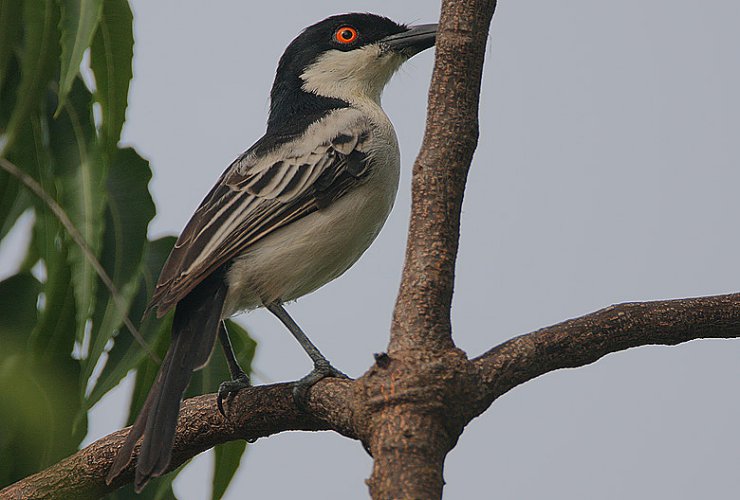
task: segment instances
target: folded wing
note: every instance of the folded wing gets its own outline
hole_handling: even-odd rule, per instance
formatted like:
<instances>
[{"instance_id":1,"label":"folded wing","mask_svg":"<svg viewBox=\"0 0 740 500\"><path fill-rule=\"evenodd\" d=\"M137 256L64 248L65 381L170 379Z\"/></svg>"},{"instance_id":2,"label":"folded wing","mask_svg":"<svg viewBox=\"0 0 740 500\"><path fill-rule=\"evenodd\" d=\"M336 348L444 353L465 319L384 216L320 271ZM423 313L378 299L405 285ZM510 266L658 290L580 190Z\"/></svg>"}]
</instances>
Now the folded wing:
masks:
<instances>
[{"instance_id":1,"label":"folded wing","mask_svg":"<svg viewBox=\"0 0 740 500\"><path fill-rule=\"evenodd\" d=\"M269 234L329 204L363 182L369 174L370 126L358 111L339 108L311 125L303 135L285 138L277 143L267 136L232 163L203 201L183 231L163 268L149 309L157 308L157 316L161 317L211 273Z\"/></svg>"}]
</instances>

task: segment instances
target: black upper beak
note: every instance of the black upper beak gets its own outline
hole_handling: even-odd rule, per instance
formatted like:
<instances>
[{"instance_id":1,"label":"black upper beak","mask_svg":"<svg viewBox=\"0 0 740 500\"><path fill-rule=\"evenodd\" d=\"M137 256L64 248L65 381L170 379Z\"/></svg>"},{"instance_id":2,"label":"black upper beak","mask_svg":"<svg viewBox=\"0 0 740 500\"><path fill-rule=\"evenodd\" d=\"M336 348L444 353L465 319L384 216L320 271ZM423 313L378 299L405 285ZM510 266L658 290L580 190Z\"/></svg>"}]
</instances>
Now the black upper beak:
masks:
<instances>
[{"instance_id":1,"label":"black upper beak","mask_svg":"<svg viewBox=\"0 0 740 500\"><path fill-rule=\"evenodd\" d=\"M406 31L383 38L380 42L391 50L398 52L408 57L410 57L428 48L432 47L435 43L438 24L426 24L422 25L410 26Z\"/></svg>"}]
</instances>

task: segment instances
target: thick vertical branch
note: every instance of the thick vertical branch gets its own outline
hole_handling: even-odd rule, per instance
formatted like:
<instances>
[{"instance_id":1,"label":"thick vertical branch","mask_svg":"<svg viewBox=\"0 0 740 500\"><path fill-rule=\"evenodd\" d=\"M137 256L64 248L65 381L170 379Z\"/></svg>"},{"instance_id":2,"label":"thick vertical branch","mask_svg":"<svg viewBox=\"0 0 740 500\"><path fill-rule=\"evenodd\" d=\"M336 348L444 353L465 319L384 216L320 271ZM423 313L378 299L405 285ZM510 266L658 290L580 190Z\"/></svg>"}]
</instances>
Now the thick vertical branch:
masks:
<instances>
[{"instance_id":1,"label":"thick vertical branch","mask_svg":"<svg viewBox=\"0 0 740 500\"><path fill-rule=\"evenodd\" d=\"M368 483L373 498L441 498L443 485L443 466L446 455L454 445L464 425L456 418L455 410L466 406L459 397L477 376L463 352L456 349L452 338L450 314L459 237L459 223L465 184L478 137L478 107L483 63L489 27L496 4L496 0L444 0L437 37L435 67L430 90L427 126L421 151L414 165L412 185L412 207L404 270L394 313L388 352L362 380L361 407L355 412L361 437L374 456L374 468Z\"/></svg>"},{"instance_id":2,"label":"thick vertical branch","mask_svg":"<svg viewBox=\"0 0 740 500\"><path fill-rule=\"evenodd\" d=\"M473 0L465 2L444 0L436 46L436 61L429 97L427 125L421 151L414 165L412 187L412 209L402 281L394 312L389 353L417 349L436 351L454 347L451 336L450 312L459 235L459 221L465 183L478 138L478 106L482 69L489 27L496 4L496 0Z\"/></svg>"}]
</instances>

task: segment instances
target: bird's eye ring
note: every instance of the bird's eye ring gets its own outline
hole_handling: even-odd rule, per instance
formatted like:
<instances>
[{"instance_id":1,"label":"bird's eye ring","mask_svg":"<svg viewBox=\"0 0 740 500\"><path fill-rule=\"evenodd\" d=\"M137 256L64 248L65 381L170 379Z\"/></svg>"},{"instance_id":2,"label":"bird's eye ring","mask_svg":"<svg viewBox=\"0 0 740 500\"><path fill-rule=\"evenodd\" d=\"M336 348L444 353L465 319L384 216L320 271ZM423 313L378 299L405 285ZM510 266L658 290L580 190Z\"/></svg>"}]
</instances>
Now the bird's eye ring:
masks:
<instances>
[{"instance_id":1,"label":"bird's eye ring","mask_svg":"<svg viewBox=\"0 0 740 500\"><path fill-rule=\"evenodd\" d=\"M336 41L342 44L349 44L355 41L358 37L358 33L356 29L352 27L348 26L343 26L335 31L334 37Z\"/></svg>"}]
</instances>

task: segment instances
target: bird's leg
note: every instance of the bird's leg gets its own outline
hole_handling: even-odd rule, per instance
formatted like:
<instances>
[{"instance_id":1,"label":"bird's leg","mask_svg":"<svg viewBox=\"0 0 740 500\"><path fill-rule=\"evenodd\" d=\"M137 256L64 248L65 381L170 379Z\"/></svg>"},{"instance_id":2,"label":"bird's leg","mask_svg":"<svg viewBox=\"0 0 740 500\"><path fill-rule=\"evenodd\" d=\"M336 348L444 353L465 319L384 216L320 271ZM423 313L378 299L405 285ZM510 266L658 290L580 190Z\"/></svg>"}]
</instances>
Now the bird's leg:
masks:
<instances>
[{"instance_id":1,"label":"bird's leg","mask_svg":"<svg viewBox=\"0 0 740 500\"><path fill-rule=\"evenodd\" d=\"M288 329L314 363L314 369L307 375L295 383L293 391L294 400L299 407L305 410L307 406L307 402L308 390L316 383L320 380L327 377L350 378L332 366L305 334L284 308L279 302L273 302L264 306L279 319Z\"/></svg>"},{"instance_id":2,"label":"bird's leg","mask_svg":"<svg viewBox=\"0 0 740 500\"><path fill-rule=\"evenodd\" d=\"M226 359L232 378L232 380L221 383L218 390L217 403L219 411L224 417L226 416L223 407L223 400L242 389L251 385L249 377L240 366L235 356L231 342L224 321L221 321L219 328L219 339L225 355Z\"/></svg>"}]
</instances>

